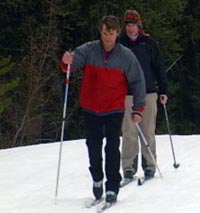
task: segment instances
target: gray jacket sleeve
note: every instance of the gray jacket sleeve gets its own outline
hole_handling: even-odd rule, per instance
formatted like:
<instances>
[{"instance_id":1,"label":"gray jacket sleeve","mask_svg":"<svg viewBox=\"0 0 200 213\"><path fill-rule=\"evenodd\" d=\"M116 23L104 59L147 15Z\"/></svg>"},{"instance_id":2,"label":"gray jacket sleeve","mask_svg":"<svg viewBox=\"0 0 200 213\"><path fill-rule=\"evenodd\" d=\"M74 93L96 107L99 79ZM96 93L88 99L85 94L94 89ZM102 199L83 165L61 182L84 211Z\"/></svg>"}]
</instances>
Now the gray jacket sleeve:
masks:
<instances>
[{"instance_id":1,"label":"gray jacket sleeve","mask_svg":"<svg viewBox=\"0 0 200 213\"><path fill-rule=\"evenodd\" d=\"M130 51L128 55L129 60L128 68L126 73L129 85L131 89L133 96L133 110L136 110L140 108L145 106L146 87L145 84L144 76L143 71L135 55Z\"/></svg>"},{"instance_id":2,"label":"gray jacket sleeve","mask_svg":"<svg viewBox=\"0 0 200 213\"><path fill-rule=\"evenodd\" d=\"M78 48L75 48L74 52L75 52L72 64L72 69L75 70L79 69L85 66L85 64L86 64L89 51L90 47L90 42L86 42L88 43L82 44L83 45L76 47Z\"/></svg>"}]
</instances>

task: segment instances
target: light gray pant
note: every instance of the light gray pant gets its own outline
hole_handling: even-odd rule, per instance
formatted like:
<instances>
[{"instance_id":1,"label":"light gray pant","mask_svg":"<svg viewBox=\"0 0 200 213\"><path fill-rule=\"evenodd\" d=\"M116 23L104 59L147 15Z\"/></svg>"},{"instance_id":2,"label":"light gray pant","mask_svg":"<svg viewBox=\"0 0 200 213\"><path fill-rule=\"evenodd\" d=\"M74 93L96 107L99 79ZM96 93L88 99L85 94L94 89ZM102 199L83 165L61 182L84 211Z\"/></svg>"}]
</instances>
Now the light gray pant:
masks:
<instances>
[{"instance_id":1,"label":"light gray pant","mask_svg":"<svg viewBox=\"0 0 200 213\"><path fill-rule=\"evenodd\" d=\"M138 156L139 151L138 132L137 128L133 121L132 121L131 117L133 102L133 96L128 96L126 97L125 106L125 112L123 120L122 131L122 136L123 140L122 145L122 167L123 171L128 170L132 170L133 172L133 163L134 159ZM147 94L146 97L145 109L142 116L142 121L140 124L141 129L144 135L155 158L156 160L156 151L155 130L156 126L157 106L157 93L150 93L152 94ZM141 146L142 162L142 166L143 170L148 169L154 170L155 172L156 168L147 148L140 136Z\"/></svg>"}]
</instances>

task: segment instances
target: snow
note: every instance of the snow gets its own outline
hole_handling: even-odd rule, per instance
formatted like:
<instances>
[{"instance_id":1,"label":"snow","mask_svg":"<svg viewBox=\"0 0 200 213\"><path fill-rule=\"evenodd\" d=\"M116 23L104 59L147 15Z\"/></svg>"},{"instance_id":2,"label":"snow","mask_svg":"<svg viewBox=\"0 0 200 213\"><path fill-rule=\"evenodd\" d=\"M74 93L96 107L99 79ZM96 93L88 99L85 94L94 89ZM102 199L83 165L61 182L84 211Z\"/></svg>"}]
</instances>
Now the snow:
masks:
<instances>
[{"instance_id":1,"label":"snow","mask_svg":"<svg viewBox=\"0 0 200 213\"><path fill-rule=\"evenodd\" d=\"M92 213L96 212L96 207L89 209L84 208L84 203L88 198L92 197L92 181L88 169L88 157L84 139L68 141L63 143L61 166L58 193L56 198L55 194L58 159L60 144L59 142L21 147L9 149L0 150L0 213ZM153 180L144 184L143 186L137 186L136 181L130 185L121 189L118 198L118 204L105 212L112 213L128 213L132 212L137 213L200 213L200 168L199 164L200 160L200 135L173 135L172 137L177 163L180 163L180 167L176 170L173 166L173 159L169 135L156 135L157 143L158 165L164 178L161 178L158 172ZM141 167L136 175L142 175Z\"/></svg>"}]
</instances>

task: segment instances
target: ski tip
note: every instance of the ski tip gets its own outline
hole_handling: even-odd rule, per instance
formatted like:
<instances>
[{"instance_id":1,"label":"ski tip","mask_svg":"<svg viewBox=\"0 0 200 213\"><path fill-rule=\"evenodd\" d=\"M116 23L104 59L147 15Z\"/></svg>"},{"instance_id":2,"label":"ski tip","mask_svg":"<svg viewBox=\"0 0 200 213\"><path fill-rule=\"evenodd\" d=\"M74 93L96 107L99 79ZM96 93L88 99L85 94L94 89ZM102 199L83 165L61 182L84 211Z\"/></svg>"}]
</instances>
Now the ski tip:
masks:
<instances>
[{"instance_id":1,"label":"ski tip","mask_svg":"<svg viewBox=\"0 0 200 213\"><path fill-rule=\"evenodd\" d=\"M134 180L123 180L120 184L120 188L122 188L132 182Z\"/></svg>"},{"instance_id":2,"label":"ski tip","mask_svg":"<svg viewBox=\"0 0 200 213\"><path fill-rule=\"evenodd\" d=\"M105 202L101 204L102 205L97 206L96 212L99 213L101 213L110 208L116 204L116 202L114 203Z\"/></svg>"},{"instance_id":3,"label":"ski tip","mask_svg":"<svg viewBox=\"0 0 200 213\"><path fill-rule=\"evenodd\" d=\"M92 199L94 198L90 198L86 200L84 204L85 208L90 208L99 204L103 201L103 198L102 198L98 200Z\"/></svg>"},{"instance_id":4,"label":"ski tip","mask_svg":"<svg viewBox=\"0 0 200 213\"><path fill-rule=\"evenodd\" d=\"M94 202L95 202L94 199L90 198L86 200L85 199L84 206L85 208L89 208L93 206Z\"/></svg>"},{"instance_id":5,"label":"ski tip","mask_svg":"<svg viewBox=\"0 0 200 213\"><path fill-rule=\"evenodd\" d=\"M122 188L127 185L135 181L135 179L136 181L138 177L136 176L134 176L133 179L123 179L121 183L120 184L120 188Z\"/></svg>"}]
</instances>

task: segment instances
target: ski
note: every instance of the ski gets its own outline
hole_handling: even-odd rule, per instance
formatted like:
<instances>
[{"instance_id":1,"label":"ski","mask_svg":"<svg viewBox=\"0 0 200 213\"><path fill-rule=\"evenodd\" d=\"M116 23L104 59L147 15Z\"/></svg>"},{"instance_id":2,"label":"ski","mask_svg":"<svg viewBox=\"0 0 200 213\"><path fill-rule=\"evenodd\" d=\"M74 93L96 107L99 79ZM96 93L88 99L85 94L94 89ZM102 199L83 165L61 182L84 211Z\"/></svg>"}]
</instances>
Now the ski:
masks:
<instances>
[{"instance_id":1,"label":"ski","mask_svg":"<svg viewBox=\"0 0 200 213\"><path fill-rule=\"evenodd\" d=\"M106 202L105 202L101 203L101 204L97 206L97 211L95 212L100 213L101 213L107 210L108 209L109 209L116 204L116 202L112 203Z\"/></svg>"},{"instance_id":2,"label":"ski","mask_svg":"<svg viewBox=\"0 0 200 213\"><path fill-rule=\"evenodd\" d=\"M134 181L133 179L126 179L122 180L122 182L120 184L120 188L122 188L126 186Z\"/></svg>"},{"instance_id":3,"label":"ski","mask_svg":"<svg viewBox=\"0 0 200 213\"><path fill-rule=\"evenodd\" d=\"M138 177L134 176L133 179L123 179L120 184L120 188L122 188L128 185L138 179L136 178Z\"/></svg>"},{"instance_id":4,"label":"ski","mask_svg":"<svg viewBox=\"0 0 200 213\"><path fill-rule=\"evenodd\" d=\"M153 179L153 177L148 178L144 177L139 177L137 181L138 186L140 186L144 184L146 182Z\"/></svg>"},{"instance_id":5,"label":"ski","mask_svg":"<svg viewBox=\"0 0 200 213\"><path fill-rule=\"evenodd\" d=\"M102 198L97 200L92 198L88 199L87 199L84 204L85 208L91 208L98 205L102 202L103 202L104 199Z\"/></svg>"},{"instance_id":6,"label":"ski","mask_svg":"<svg viewBox=\"0 0 200 213\"><path fill-rule=\"evenodd\" d=\"M126 186L132 182L133 182L133 179L126 179L122 180L122 182L120 184L120 188L122 188Z\"/></svg>"}]
</instances>

